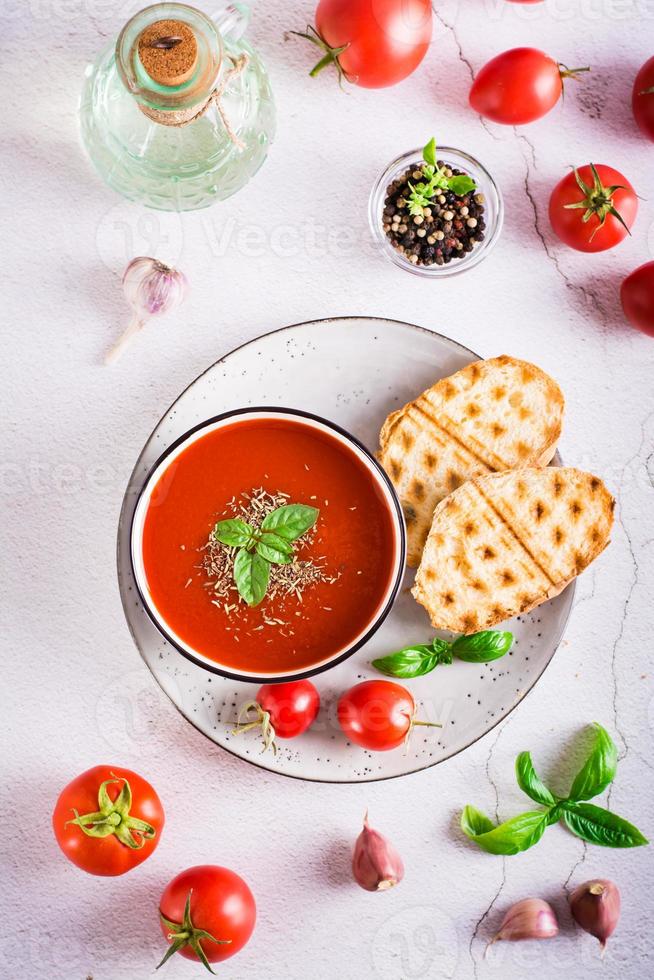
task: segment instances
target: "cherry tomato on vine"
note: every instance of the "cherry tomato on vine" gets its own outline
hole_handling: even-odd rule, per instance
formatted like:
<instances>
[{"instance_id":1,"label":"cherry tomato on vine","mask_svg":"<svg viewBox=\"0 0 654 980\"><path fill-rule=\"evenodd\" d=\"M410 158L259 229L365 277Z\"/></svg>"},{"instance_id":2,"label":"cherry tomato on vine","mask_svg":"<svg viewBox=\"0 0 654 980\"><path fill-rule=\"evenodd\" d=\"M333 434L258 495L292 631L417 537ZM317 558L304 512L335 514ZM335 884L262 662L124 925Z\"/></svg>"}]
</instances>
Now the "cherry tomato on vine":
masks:
<instances>
[{"instance_id":1,"label":"cherry tomato on vine","mask_svg":"<svg viewBox=\"0 0 654 980\"><path fill-rule=\"evenodd\" d=\"M472 108L483 116L495 122L510 125L525 124L539 119L552 109L563 93L563 79L576 78L580 72L590 71L588 67L570 69L558 63L542 51L534 48L522 47L505 51L489 61L478 73L470 90L469 101Z\"/></svg>"},{"instance_id":2,"label":"cherry tomato on vine","mask_svg":"<svg viewBox=\"0 0 654 980\"><path fill-rule=\"evenodd\" d=\"M632 94L632 108L635 120L642 133L649 139L654 141L654 55L642 67L635 78Z\"/></svg>"},{"instance_id":3,"label":"cherry tomato on vine","mask_svg":"<svg viewBox=\"0 0 654 980\"><path fill-rule=\"evenodd\" d=\"M573 170L556 185L550 197L549 208L550 221L555 234L568 246L583 252L598 252L614 247L628 235L637 214L638 204L637 195L628 180L618 171L608 166L591 164Z\"/></svg>"},{"instance_id":4,"label":"cherry tomato on vine","mask_svg":"<svg viewBox=\"0 0 654 980\"><path fill-rule=\"evenodd\" d=\"M393 682L384 680L370 680L359 683L344 693L339 701L337 709L339 724L349 740L365 748L376 751L391 750L405 743L413 727L417 725L441 727L437 724L415 720L416 706L411 693L405 688Z\"/></svg>"},{"instance_id":5,"label":"cherry tomato on vine","mask_svg":"<svg viewBox=\"0 0 654 980\"><path fill-rule=\"evenodd\" d=\"M259 690L255 701L245 702L239 713L239 722L232 734L237 734L257 728L261 728L263 751L271 747L276 752L275 738L292 739L304 733L314 721L318 713L320 705L319 693L313 684L307 679L293 682L263 685Z\"/></svg>"},{"instance_id":6,"label":"cherry tomato on vine","mask_svg":"<svg viewBox=\"0 0 654 980\"><path fill-rule=\"evenodd\" d=\"M375 88L390 86L400 82L416 69L427 52L432 34L432 9L430 0L319 0L315 15L315 28L309 25L306 32L291 32L312 42L324 53L309 74L313 77L328 65L334 65L339 77L362 87Z\"/></svg>"},{"instance_id":7,"label":"cherry tomato on vine","mask_svg":"<svg viewBox=\"0 0 654 980\"><path fill-rule=\"evenodd\" d=\"M654 260L642 265L625 278L621 286L621 301L625 315L633 326L650 336L654 336Z\"/></svg>"},{"instance_id":8,"label":"cherry tomato on vine","mask_svg":"<svg viewBox=\"0 0 654 980\"><path fill-rule=\"evenodd\" d=\"M187 869L172 879L162 894L159 907L161 928L170 945L159 966L163 964L177 952L188 959L199 960L212 973L210 964L226 960L240 951L248 942L254 929L256 918L256 904L250 888L238 874L224 867L212 865L199 865Z\"/></svg>"},{"instance_id":9,"label":"cherry tomato on vine","mask_svg":"<svg viewBox=\"0 0 654 980\"><path fill-rule=\"evenodd\" d=\"M87 770L67 785L61 793L55 806L52 819L55 836L60 847L69 860L88 873L100 876L115 876L123 874L145 861L158 845L164 825L164 812L158 796L152 786L135 772L120 767L100 765Z\"/></svg>"}]
</instances>

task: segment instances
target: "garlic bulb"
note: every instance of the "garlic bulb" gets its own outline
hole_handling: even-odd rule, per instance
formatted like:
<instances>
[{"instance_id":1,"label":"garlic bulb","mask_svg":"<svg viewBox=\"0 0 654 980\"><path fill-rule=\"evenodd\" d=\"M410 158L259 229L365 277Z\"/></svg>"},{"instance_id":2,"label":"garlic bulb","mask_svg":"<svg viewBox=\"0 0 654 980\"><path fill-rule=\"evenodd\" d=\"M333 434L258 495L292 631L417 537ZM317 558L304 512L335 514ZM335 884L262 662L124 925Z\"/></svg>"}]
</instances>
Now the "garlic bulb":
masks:
<instances>
[{"instance_id":1,"label":"garlic bulb","mask_svg":"<svg viewBox=\"0 0 654 980\"><path fill-rule=\"evenodd\" d=\"M123 276L123 291L134 312L132 320L118 341L105 357L105 363L111 363L119 357L124 347L134 334L143 327L150 317L160 315L175 309L184 299L188 290L188 282L182 273L150 257L137 257L128 264Z\"/></svg>"},{"instance_id":2,"label":"garlic bulb","mask_svg":"<svg viewBox=\"0 0 654 980\"><path fill-rule=\"evenodd\" d=\"M500 927L499 931L489 944L489 946L495 942L501 940L515 941L529 939L543 939L555 937L559 931L557 919L553 909L545 900L534 898L528 898L513 905L506 913Z\"/></svg>"},{"instance_id":3,"label":"garlic bulb","mask_svg":"<svg viewBox=\"0 0 654 980\"><path fill-rule=\"evenodd\" d=\"M401 858L390 842L381 833L369 827L367 811L364 817L363 828L355 843L352 861L352 869L355 880L364 889L370 891L380 891L389 889L401 881L404 875L404 866Z\"/></svg>"},{"instance_id":4,"label":"garlic bulb","mask_svg":"<svg viewBox=\"0 0 654 980\"><path fill-rule=\"evenodd\" d=\"M575 889L570 897L570 909L574 919L586 931L599 940L602 956L605 949L607 941L616 928L620 915L621 899L619 889L612 881L605 879L595 879L582 884Z\"/></svg>"}]
</instances>

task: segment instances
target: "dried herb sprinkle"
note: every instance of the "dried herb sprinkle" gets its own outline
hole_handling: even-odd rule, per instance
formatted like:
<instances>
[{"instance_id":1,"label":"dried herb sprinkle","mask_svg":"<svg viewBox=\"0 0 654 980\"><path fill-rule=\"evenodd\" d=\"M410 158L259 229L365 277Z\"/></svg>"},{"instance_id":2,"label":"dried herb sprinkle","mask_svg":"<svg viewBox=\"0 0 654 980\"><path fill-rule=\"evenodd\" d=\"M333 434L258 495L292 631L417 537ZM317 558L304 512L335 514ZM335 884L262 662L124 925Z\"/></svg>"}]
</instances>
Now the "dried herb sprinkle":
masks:
<instances>
[{"instance_id":1,"label":"dried herb sprinkle","mask_svg":"<svg viewBox=\"0 0 654 980\"><path fill-rule=\"evenodd\" d=\"M258 632L266 626L278 628L282 636L294 635L289 616L303 617L304 613L296 607L303 602L303 593L318 583L334 583L340 575L330 575L324 566L324 555L309 559L301 557L302 552L315 541L316 531L314 526L297 541L299 554L291 563L271 565L269 585L261 609L263 623L253 628L251 632ZM203 559L198 567L207 576L202 586L207 590L210 601L234 621L234 626L224 628L233 634L233 639L238 641L238 618L249 608L240 596L234 582L234 561L238 549L221 544L211 533L201 549ZM228 503L221 517L239 517L258 529L266 516L289 502L289 495L280 491L271 493L262 486L233 497ZM289 602L293 604L293 609L289 609Z\"/></svg>"}]
</instances>

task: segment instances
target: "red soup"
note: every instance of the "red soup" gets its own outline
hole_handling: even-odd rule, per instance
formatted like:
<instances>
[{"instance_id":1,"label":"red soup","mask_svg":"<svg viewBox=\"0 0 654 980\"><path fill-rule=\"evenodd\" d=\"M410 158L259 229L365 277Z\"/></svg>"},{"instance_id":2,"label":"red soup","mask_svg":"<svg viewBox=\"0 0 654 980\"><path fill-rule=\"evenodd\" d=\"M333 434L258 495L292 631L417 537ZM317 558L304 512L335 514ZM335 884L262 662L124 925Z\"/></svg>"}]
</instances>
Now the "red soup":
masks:
<instances>
[{"instance_id":1,"label":"red soup","mask_svg":"<svg viewBox=\"0 0 654 980\"><path fill-rule=\"evenodd\" d=\"M186 645L230 670L262 675L306 670L324 661L352 643L375 620L396 572L397 546L389 504L371 474L352 449L327 432L285 417L238 421L207 433L183 450L161 475L148 504L143 531L143 564L150 595L163 621ZM242 521L260 535L264 518L271 512L288 505L304 505L319 510L314 526L293 541L285 563L268 562L269 579L262 600L251 606L240 596L234 577L239 549L217 541L213 533L218 521Z\"/></svg>"}]
</instances>

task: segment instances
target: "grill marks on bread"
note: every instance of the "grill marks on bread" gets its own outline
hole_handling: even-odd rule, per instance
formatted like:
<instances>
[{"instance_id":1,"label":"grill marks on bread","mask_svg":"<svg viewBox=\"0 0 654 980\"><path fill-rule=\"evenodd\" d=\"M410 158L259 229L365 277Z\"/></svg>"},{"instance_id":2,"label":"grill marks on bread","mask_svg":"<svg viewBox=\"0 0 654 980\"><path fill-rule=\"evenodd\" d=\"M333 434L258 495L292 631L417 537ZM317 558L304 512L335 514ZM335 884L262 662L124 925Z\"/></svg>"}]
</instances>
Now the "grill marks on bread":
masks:
<instances>
[{"instance_id":1,"label":"grill marks on bread","mask_svg":"<svg viewBox=\"0 0 654 980\"><path fill-rule=\"evenodd\" d=\"M418 566L436 505L471 478L518 467L547 465L554 453L561 429L563 398L556 382L534 365L505 356L473 363L435 385L386 420L380 436L380 461L390 475L403 505L407 519L409 565Z\"/></svg>"},{"instance_id":2,"label":"grill marks on bread","mask_svg":"<svg viewBox=\"0 0 654 980\"><path fill-rule=\"evenodd\" d=\"M574 468L548 468L496 474L472 479L438 505L413 590L414 597L427 609L434 627L467 633L491 627L515 615L522 613L559 593L575 576L581 573L608 544L613 518L614 500L600 479ZM569 513L574 506L576 521L570 520Z\"/></svg>"}]
</instances>

